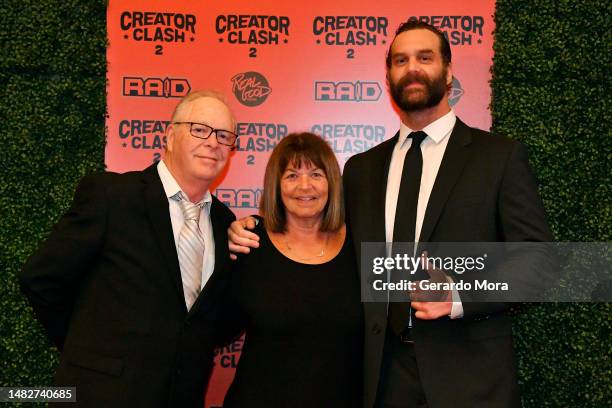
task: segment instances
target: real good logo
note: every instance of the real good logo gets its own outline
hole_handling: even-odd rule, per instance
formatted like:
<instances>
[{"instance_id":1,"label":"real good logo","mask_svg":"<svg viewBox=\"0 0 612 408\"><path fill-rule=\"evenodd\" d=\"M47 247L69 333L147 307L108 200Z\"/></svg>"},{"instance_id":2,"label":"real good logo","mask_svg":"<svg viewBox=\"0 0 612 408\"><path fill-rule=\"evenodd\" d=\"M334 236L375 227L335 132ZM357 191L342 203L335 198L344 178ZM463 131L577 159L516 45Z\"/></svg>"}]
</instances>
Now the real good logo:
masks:
<instances>
[{"instance_id":1,"label":"real good logo","mask_svg":"<svg viewBox=\"0 0 612 408\"><path fill-rule=\"evenodd\" d=\"M252 107L260 105L265 101L272 90L267 79L260 73L253 71L248 71L250 72L238 73L231 78L232 86L232 91L239 102L246 106Z\"/></svg>"}]
</instances>

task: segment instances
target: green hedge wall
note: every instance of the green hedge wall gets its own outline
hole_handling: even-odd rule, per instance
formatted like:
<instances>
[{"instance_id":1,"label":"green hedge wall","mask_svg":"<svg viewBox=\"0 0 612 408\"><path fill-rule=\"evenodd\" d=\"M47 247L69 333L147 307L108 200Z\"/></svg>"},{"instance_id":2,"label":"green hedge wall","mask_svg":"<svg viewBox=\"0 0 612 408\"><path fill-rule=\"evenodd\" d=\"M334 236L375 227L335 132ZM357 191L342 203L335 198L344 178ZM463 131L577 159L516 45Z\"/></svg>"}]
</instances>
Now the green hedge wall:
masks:
<instances>
[{"instance_id":1,"label":"green hedge wall","mask_svg":"<svg viewBox=\"0 0 612 408\"><path fill-rule=\"evenodd\" d=\"M2 178L0 182L0 292L0 386L50 385L57 357L18 291L15 275L70 202L76 181L85 173L103 169L105 101L106 2L98 0L38 1L4 1L0 7L0 54L0 119L4 153L0 159ZM610 179L607 164L610 158L610 104L609 87L611 3L592 0L497 0L495 57L492 82L494 131L522 140L528 147L556 239L564 241L608 241L610 237ZM611 343L612 307L608 304L570 304L562 305L525 305L514 320L524 406L529 407L607 407L612 395Z\"/></svg>"},{"instance_id":2,"label":"green hedge wall","mask_svg":"<svg viewBox=\"0 0 612 408\"><path fill-rule=\"evenodd\" d=\"M15 276L28 255L32 253L70 202L76 182L83 174L104 169L104 145L106 69L106 2L87 0L52 1L48 0L3 0L0 9L0 53L0 127L3 149L0 165L2 176L0 183L0 293L0 386L21 386L50 385L58 354L50 345L19 292Z\"/></svg>"},{"instance_id":3,"label":"green hedge wall","mask_svg":"<svg viewBox=\"0 0 612 408\"><path fill-rule=\"evenodd\" d=\"M610 199L611 195L609 162L612 150L610 132L610 19L612 3L593 0L498 0L496 10L495 52L492 84L493 94L492 112L495 131L523 141L529 148L530 160L536 171L548 216L556 239L560 241L609 241L611 236ZM527 407L609 407L612 400L612 366L610 359L612 348L612 308L610 304L548 304L523 307L522 313L515 316L514 332L519 363L523 403Z\"/></svg>"}]
</instances>

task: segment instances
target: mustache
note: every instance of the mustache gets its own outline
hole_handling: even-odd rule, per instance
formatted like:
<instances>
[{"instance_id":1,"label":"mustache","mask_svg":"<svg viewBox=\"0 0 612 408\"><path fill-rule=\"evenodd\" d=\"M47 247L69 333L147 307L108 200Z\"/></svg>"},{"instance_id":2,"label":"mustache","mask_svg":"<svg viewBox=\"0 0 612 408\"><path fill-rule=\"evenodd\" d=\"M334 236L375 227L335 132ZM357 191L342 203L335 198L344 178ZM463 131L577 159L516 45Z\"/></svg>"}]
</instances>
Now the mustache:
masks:
<instances>
[{"instance_id":1,"label":"mustache","mask_svg":"<svg viewBox=\"0 0 612 408\"><path fill-rule=\"evenodd\" d=\"M428 86L430 83L427 78L418 73L408 73L402 77L397 83L396 85L402 88L411 83L419 83Z\"/></svg>"}]
</instances>

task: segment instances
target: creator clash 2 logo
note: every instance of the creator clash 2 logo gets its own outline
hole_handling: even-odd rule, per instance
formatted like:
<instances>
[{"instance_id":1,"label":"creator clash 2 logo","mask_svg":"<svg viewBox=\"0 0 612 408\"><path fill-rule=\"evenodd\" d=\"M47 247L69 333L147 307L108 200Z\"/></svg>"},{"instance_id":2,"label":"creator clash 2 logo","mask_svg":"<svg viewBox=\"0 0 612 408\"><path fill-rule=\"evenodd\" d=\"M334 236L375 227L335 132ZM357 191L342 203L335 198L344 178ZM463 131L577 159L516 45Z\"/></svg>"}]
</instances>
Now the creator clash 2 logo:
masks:
<instances>
[{"instance_id":1,"label":"creator clash 2 logo","mask_svg":"<svg viewBox=\"0 0 612 408\"><path fill-rule=\"evenodd\" d=\"M272 91L266 78L262 74L252 71L241 73L235 75L231 78L232 86L232 90L239 102L246 106L252 107L260 105L264 102Z\"/></svg>"},{"instance_id":2,"label":"creator clash 2 logo","mask_svg":"<svg viewBox=\"0 0 612 408\"><path fill-rule=\"evenodd\" d=\"M123 38L130 41L149 43L155 43L154 52L155 55L163 55L164 51L164 45L169 44L175 44L195 41L196 27L196 15L190 14L167 12L145 11L123 11L120 16L120 28L123 33Z\"/></svg>"},{"instance_id":3,"label":"creator clash 2 logo","mask_svg":"<svg viewBox=\"0 0 612 408\"><path fill-rule=\"evenodd\" d=\"M385 45L387 41L388 29L389 23L387 17L377 16L349 16L322 15L313 17L312 32L315 38L316 44L321 44L334 47L342 46L346 46L346 58L351 59L355 58L356 47L363 47L370 46Z\"/></svg>"},{"instance_id":4,"label":"creator clash 2 logo","mask_svg":"<svg viewBox=\"0 0 612 408\"><path fill-rule=\"evenodd\" d=\"M226 15L218 15L215 20L215 31L218 36L219 43L227 42L228 44L249 45L249 51L248 56L251 58L257 58L258 54L258 46L280 46L288 43L290 37L289 30L291 22L289 16L275 15L253 15L249 14L239 15L230 14Z\"/></svg>"},{"instance_id":5,"label":"creator clash 2 logo","mask_svg":"<svg viewBox=\"0 0 612 408\"><path fill-rule=\"evenodd\" d=\"M419 16L412 16L408 18L411 20L418 20L428 23L441 30L444 34L449 42L451 46L470 46L478 44L482 44L484 34L487 30L485 28L485 21L484 16L447 15L434 15L430 16L424 15Z\"/></svg>"}]
</instances>

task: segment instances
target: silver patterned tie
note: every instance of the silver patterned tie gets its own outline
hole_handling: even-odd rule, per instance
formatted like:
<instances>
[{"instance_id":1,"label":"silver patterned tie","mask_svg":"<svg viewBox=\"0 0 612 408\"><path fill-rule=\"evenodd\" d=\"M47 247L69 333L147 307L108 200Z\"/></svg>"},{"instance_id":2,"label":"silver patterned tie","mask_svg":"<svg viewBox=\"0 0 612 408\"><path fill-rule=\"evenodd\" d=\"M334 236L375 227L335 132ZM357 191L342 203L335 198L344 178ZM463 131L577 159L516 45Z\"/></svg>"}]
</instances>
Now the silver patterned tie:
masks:
<instances>
[{"instance_id":1,"label":"silver patterned tie","mask_svg":"<svg viewBox=\"0 0 612 408\"><path fill-rule=\"evenodd\" d=\"M199 219L201 211L201 204L194 204L186 199L182 191L171 197L179 202L184 218L184 222L179 234L178 247L178 257L180 266L182 282L187 309L190 310L200 292L204 252L205 246L203 237L199 227Z\"/></svg>"}]
</instances>

